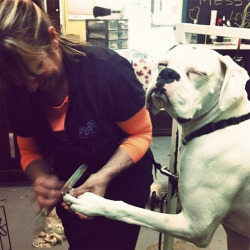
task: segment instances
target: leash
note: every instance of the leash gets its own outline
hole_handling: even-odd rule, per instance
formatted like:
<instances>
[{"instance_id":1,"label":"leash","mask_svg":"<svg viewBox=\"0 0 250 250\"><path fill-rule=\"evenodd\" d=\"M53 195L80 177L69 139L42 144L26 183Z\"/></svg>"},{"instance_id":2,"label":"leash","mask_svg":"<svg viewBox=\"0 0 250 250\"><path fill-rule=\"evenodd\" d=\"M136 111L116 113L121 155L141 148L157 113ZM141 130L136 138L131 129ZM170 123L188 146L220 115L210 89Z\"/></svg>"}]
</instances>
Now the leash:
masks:
<instances>
[{"instance_id":1,"label":"leash","mask_svg":"<svg viewBox=\"0 0 250 250\"><path fill-rule=\"evenodd\" d=\"M187 145L188 142L197 137L214 132L214 131L225 128L229 126L236 125L249 119L250 119L250 113L247 114L239 117L235 117L224 120L218 121L220 122L210 123L208 124L195 131L183 139L183 145Z\"/></svg>"},{"instance_id":2,"label":"leash","mask_svg":"<svg viewBox=\"0 0 250 250\"><path fill-rule=\"evenodd\" d=\"M159 163L155 161L154 156L151 150L150 150L152 162L155 172L155 177L156 175L157 169L164 175L168 177L171 184L172 185L171 194L165 194L160 200L160 212L163 213L163 209L164 203L168 204L168 200L172 198L176 194L178 194L178 182L179 176L177 168L178 163L178 159L179 143L180 134L178 128L176 131L176 141L174 149L174 152L170 152L175 155L174 156L173 169L173 173L170 171L168 167L164 167ZM152 209L154 211L152 203L155 202L159 203L159 199L156 198L158 197L154 197L152 193L151 207L151 211ZM159 233L159 235L158 250L161 250L162 234L163 233Z\"/></svg>"},{"instance_id":3,"label":"leash","mask_svg":"<svg viewBox=\"0 0 250 250\"><path fill-rule=\"evenodd\" d=\"M159 163L155 161L153 153L150 151L151 152L153 167L154 165L155 175L156 177L156 170L158 169L161 173L169 178L169 182L173 185L172 194L171 194L173 197L176 192L178 193L178 181L179 177L177 169L177 162L176 157L177 153L175 150L175 156L174 169L174 173L171 172L168 167L164 166L163 166Z\"/></svg>"}]
</instances>

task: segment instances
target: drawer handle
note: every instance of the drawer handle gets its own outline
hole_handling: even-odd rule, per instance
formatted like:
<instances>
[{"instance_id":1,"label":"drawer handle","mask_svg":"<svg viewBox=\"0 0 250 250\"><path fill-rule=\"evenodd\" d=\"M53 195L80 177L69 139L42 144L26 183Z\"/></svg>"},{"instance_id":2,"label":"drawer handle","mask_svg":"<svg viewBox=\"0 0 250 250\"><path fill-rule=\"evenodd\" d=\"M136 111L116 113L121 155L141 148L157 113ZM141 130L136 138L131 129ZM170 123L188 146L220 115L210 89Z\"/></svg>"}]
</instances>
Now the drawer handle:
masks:
<instances>
[{"instance_id":1,"label":"drawer handle","mask_svg":"<svg viewBox=\"0 0 250 250\"><path fill-rule=\"evenodd\" d=\"M9 141L10 151L10 155L13 160L16 156L15 151L14 134L13 133L9 133L8 135L9 137Z\"/></svg>"}]
</instances>

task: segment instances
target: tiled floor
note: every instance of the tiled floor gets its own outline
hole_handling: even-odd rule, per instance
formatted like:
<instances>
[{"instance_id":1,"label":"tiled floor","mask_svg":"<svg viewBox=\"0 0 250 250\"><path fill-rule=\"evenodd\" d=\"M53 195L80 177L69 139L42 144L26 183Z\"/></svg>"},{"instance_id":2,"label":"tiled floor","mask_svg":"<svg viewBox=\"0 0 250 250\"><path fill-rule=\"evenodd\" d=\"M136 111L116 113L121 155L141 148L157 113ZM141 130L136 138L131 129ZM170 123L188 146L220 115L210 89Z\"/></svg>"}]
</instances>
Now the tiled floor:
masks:
<instances>
[{"instance_id":1,"label":"tiled floor","mask_svg":"<svg viewBox=\"0 0 250 250\"><path fill-rule=\"evenodd\" d=\"M0 250L8 250L7 246L8 244L8 238L4 231L6 231L3 207L6 215L9 233L10 243L11 241L12 250L32 250L36 249L32 245L33 235L41 229L34 222L35 214L34 206L32 200L31 186L6 186L4 187L0 187L0 217L1 221L0 234ZM152 147L153 152L155 156L155 159L163 165L168 165L169 161L170 145L170 137L154 137ZM137 245L135 250L157 249L159 248L155 245L158 241L159 233L142 227L140 233L138 240ZM219 227L215 233L214 237L209 247L204 249L211 250L226 250L226 245L225 234L221 226ZM187 244L179 240L175 239L175 250L196 249L193 244ZM63 245L56 245L51 249L60 250L65 250L69 248L66 240ZM158 173L156 182L163 182L167 181L165 176ZM178 247L178 245L182 245L182 247Z\"/></svg>"}]
</instances>

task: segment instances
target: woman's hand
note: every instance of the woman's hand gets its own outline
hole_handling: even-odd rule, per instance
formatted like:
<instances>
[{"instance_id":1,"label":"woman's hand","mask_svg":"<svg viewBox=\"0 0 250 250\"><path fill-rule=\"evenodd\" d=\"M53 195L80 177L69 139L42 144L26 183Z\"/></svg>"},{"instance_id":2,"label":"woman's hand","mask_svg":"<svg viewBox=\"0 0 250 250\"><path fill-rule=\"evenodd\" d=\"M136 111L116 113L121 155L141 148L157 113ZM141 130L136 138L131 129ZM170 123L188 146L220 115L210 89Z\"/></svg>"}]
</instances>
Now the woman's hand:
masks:
<instances>
[{"instance_id":1,"label":"woman's hand","mask_svg":"<svg viewBox=\"0 0 250 250\"><path fill-rule=\"evenodd\" d=\"M40 210L44 208L48 209L49 208L55 205L60 200L62 196L61 191L62 185L63 187L63 182L59 181L59 180L56 176L48 175L43 175L36 178L33 184L33 190L35 194Z\"/></svg>"},{"instance_id":2,"label":"woman's hand","mask_svg":"<svg viewBox=\"0 0 250 250\"><path fill-rule=\"evenodd\" d=\"M110 181L121 172L130 167L134 163L132 158L131 157L126 151L121 148L118 148L114 154L106 164L97 172L89 177L84 184L70 192L70 195L77 197L85 193L86 192L90 192L95 194L101 197L105 196L106 189ZM89 219L92 218L81 213L76 212L80 219ZM65 209L69 211L73 211L70 209L70 205L65 202L62 204Z\"/></svg>"},{"instance_id":3,"label":"woman's hand","mask_svg":"<svg viewBox=\"0 0 250 250\"><path fill-rule=\"evenodd\" d=\"M82 185L70 192L70 195L77 197L81 195L86 192L89 192L94 193L99 196L104 197L105 195L106 189L110 180L106 175L102 174L102 171L100 171L96 173L91 175L84 183L83 185ZM93 217L85 215L81 213L76 212L76 213L80 219L88 220L93 219ZM71 211L70 206L65 202L61 204L66 210Z\"/></svg>"},{"instance_id":4,"label":"woman's hand","mask_svg":"<svg viewBox=\"0 0 250 250\"><path fill-rule=\"evenodd\" d=\"M106 190L107 187L110 180L108 179L106 175L102 174L102 173L100 170L99 172L92 174L84 183L84 184L75 189L71 192L69 193L73 196L77 197L80 195L81 195L86 192L91 192L103 197L104 197Z\"/></svg>"}]
</instances>

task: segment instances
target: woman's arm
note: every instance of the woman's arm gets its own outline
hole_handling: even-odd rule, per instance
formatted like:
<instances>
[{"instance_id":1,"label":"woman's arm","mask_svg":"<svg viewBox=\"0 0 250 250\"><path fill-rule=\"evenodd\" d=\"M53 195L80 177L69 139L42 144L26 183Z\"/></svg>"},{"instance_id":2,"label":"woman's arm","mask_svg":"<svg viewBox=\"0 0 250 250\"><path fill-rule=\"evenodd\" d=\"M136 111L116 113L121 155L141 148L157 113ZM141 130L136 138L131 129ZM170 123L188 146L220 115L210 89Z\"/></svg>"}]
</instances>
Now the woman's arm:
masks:
<instances>
[{"instance_id":1,"label":"woman's arm","mask_svg":"<svg viewBox=\"0 0 250 250\"><path fill-rule=\"evenodd\" d=\"M40 209L44 208L48 208L54 205L58 202L61 197L61 190L63 183L59 181L57 177L49 174L49 167L41 155L38 145L33 137L26 137L28 138L17 136L17 140L18 146L20 150L21 161L21 165L24 171L28 178L32 181L33 185L33 189Z\"/></svg>"},{"instance_id":2,"label":"woman's arm","mask_svg":"<svg viewBox=\"0 0 250 250\"><path fill-rule=\"evenodd\" d=\"M152 128L151 121L148 112L144 106L141 110L132 117L126 121L117 123L120 128L128 134L128 138L121 144L114 154L106 164L96 173L91 175L89 179L82 185L74 190L71 194L76 197L86 192L92 192L104 197L107 187L109 183L113 178L126 169L141 159L148 149L151 143L152 139Z\"/></svg>"}]
</instances>

